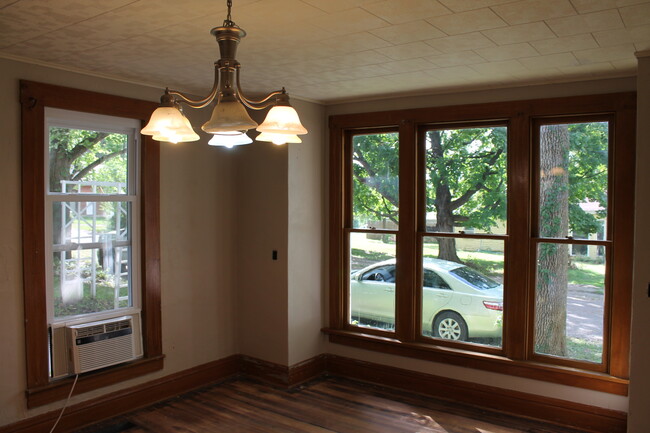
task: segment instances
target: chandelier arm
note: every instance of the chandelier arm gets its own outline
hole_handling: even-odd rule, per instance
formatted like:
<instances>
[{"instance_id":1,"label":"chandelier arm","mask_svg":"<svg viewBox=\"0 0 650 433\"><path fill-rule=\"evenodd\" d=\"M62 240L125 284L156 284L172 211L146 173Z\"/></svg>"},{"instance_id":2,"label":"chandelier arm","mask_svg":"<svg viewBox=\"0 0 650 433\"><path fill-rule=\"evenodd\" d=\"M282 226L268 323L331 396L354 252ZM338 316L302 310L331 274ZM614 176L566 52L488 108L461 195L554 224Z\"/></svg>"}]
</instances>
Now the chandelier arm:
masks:
<instances>
[{"instance_id":1,"label":"chandelier arm","mask_svg":"<svg viewBox=\"0 0 650 433\"><path fill-rule=\"evenodd\" d=\"M283 93L283 90L280 90L272 92L265 97L261 99L257 100L252 99L245 96L241 87L240 80L240 70L237 66L236 75L236 83L238 95L242 103L247 107L254 110L261 110L267 108L274 103L269 101L273 97Z\"/></svg>"},{"instance_id":2,"label":"chandelier arm","mask_svg":"<svg viewBox=\"0 0 650 433\"><path fill-rule=\"evenodd\" d=\"M215 66L215 79L213 87L208 95L204 98L197 100L192 99L184 95L182 92L174 90L168 89L166 92L179 98L183 102L189 106L198 109L203 108L209 105L213 101L216 96L218 92L219 86L219 80L218 67Z\"/></svg>"}]
</instances>

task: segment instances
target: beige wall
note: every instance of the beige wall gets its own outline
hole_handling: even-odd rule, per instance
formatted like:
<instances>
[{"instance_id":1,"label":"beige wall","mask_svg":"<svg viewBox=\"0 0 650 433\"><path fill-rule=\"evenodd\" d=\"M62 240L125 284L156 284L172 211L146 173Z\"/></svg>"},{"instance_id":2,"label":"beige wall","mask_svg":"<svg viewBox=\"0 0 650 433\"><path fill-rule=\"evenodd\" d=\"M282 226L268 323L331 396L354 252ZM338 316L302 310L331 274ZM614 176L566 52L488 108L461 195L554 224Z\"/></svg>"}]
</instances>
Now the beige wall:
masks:
<instances>
[{"instance_id":1,"label":"beige wall","mask_svg":"<svg viewBox=\"0 0 650 433\"><path fill-rule=\"evenodd\" d=\"M297 101L294 103L309 134L302 137L303 143L289 145L288 180L289 211L288 216L289 261L288 272L288 333L289 347L288 364L293 365L320 354L325 337L319 332L324 324L324 309L326 294L323 283L324 277L324 258L326 245L324 237L325 211L324 203L325 135L326 123L324 107Z\"/></svg>"},{"instance_id":2,"label":"beige wall","mask_svg":"<svg viewBox=\"0 0 650 433\"><path fill-rule=\"evenodd\" d=\"M650 157L650 52L645 52L643 57L639 57L639 64L637 82L637 149L635 238L634 261L634 283L632 321L631 377L628 431L634 433L647 431L650 418L648 407L650 400L650 373L647 369L650 358L650 266L650 230L648 224L650 220L650 172L647 167Z\"/></svg>"},{"instance_id":3,"label":"beige wall","mask_svg":"<svg viewBox=\"0 0 650 433\"><path fill-rule=\"evenodd\" d=\"M163 349L166 357L163 371L75 397L73 403L238 353L235 331L233 272L234 266L232 225L235 199L233 177L235 169L231 157L203 142L161 146L161 245ZM18 79L25 79L148 100L158 101L161 90L5 60L0 60L0 91L4 101L0 109L0 150L0 195L3 199L0 215L0 341L0 426L60 407L62 402L31 410L26 409L24 395L25 387L22 276L20 149L20 108L18 96Z\"/></svg>"},{"instance_id":4,"label":"beige wall","mask_svg":"<svg viewBox=\"0 0 650 433\"><path fill-rule=\"evenodd\" d=\"M325 343L326 352L417 371L476 383L573 401L581 403L624 411L628 410L628 397L620 396L582 389L483 371L395 356L375 353L341 345ZM608 93L635 90L635 79L615 79L611 80L542 86L521 87L452 94L445 94L369 101L328 106L327 115L414 108L492 102L587 94Z\"/></svg>"}]
</instances>

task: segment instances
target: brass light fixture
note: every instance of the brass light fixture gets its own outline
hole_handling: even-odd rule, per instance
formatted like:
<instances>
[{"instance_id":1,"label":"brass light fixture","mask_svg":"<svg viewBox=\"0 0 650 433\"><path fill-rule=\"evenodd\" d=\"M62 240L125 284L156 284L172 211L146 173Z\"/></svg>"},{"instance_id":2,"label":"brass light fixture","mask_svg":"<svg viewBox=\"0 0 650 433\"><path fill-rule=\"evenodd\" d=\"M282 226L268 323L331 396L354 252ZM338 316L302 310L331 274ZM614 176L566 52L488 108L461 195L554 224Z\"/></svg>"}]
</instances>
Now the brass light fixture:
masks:
<instances>
[{"instance_id":1,"label":"brass light fixture","mask_svg":"<svg viewBox=\"0 0 650 433\"><path fill-rule=\"evenodd\" d=\"M257 100L245 97L240 86L240 71L241 65L235 58L237 46L246 33L231 20L232 0L227 0L228 13L223 25L212 29L211 34L216 37L219 46L220 58L215 64L215 78L213 88L205 98L197 100L192 99L178 91L167 88L161 99L161 104L152 114L149 122L140 132L145 135L152 135L155 140L177 143L199 140L199 136L195 133L189 121L182 112L181 103L196 109L204 108L216 100L211 119L202 125L202 130L213 135L209 145L231 147L253 142L245 132L254 128L261 133L256 139L260 141L269 141L276 144L295 143L302 142L298 136L307 133L298 116L297 111L289 104L289 97L284 88L270 93L264 98ZM258 125L248 114L246 108L260 110L272 106L262 124Z\"/></svg>"}]
</instances>

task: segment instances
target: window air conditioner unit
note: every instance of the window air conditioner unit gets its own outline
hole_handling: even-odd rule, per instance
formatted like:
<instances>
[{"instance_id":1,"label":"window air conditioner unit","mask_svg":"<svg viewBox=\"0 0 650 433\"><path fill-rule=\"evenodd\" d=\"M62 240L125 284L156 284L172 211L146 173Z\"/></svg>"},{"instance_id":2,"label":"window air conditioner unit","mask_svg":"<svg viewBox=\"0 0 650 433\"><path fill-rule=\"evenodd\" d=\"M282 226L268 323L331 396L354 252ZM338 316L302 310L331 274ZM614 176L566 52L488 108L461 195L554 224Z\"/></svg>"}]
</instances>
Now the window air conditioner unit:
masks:
<instances>
[{"instance_id":1,"label":"window air conditioner unit","mask_svg":"<svg viewBox=\"0 0 650 433\"><path fill-rule=\"evenodd\" d=\"M68 337L68 344L70 348L72 373L78 374L106 367L136 359L136 342L134 336L134 325L132 316L122 316L117 318L75 325L66 326Z\"/></svg>"}]
</instances>

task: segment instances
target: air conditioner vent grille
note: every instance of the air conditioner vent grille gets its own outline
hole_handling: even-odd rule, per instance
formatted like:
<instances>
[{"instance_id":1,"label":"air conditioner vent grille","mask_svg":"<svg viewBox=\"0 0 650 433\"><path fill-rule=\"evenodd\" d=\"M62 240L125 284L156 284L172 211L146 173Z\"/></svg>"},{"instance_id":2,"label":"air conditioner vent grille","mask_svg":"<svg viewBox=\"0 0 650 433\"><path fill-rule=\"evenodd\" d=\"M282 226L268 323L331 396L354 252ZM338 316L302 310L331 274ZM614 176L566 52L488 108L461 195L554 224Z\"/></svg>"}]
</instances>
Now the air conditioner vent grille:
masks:
<instances>
[{"instance_id":1,"label":"air conditioner vent grille","mask_svg":"<svg viewBox=\"0 0 650 433\"><path fill-rule=\"evenodd\" d=\"M124 320L118 322L108 323L104 325L105 327L105 332L112 332L131 328L131 321L129 320Z\"/></svg>"},{"instance_id":2,"label":"air conditioner vent grille","mask_svg":"<svg viewBox=\"0 0 650 433\"><path fill-rule=\"evenodd\" d=\"M80 371L85 372L120 363L134 358L133 349L132 334L114 338L95 343L78 346L79 356Z\"/></svg>"},{"instance_id":3,"label":"air conditioner vent grille","mask_svg":"<svg viewBox=\"0 0 650 433\"><path fill-rule=\"evenodd\" d=\"M104 333L104 325L94 325L96 326L81 327L77 329L77 338L81 338L98 335Z\"/></svg>"}]
</instances>

